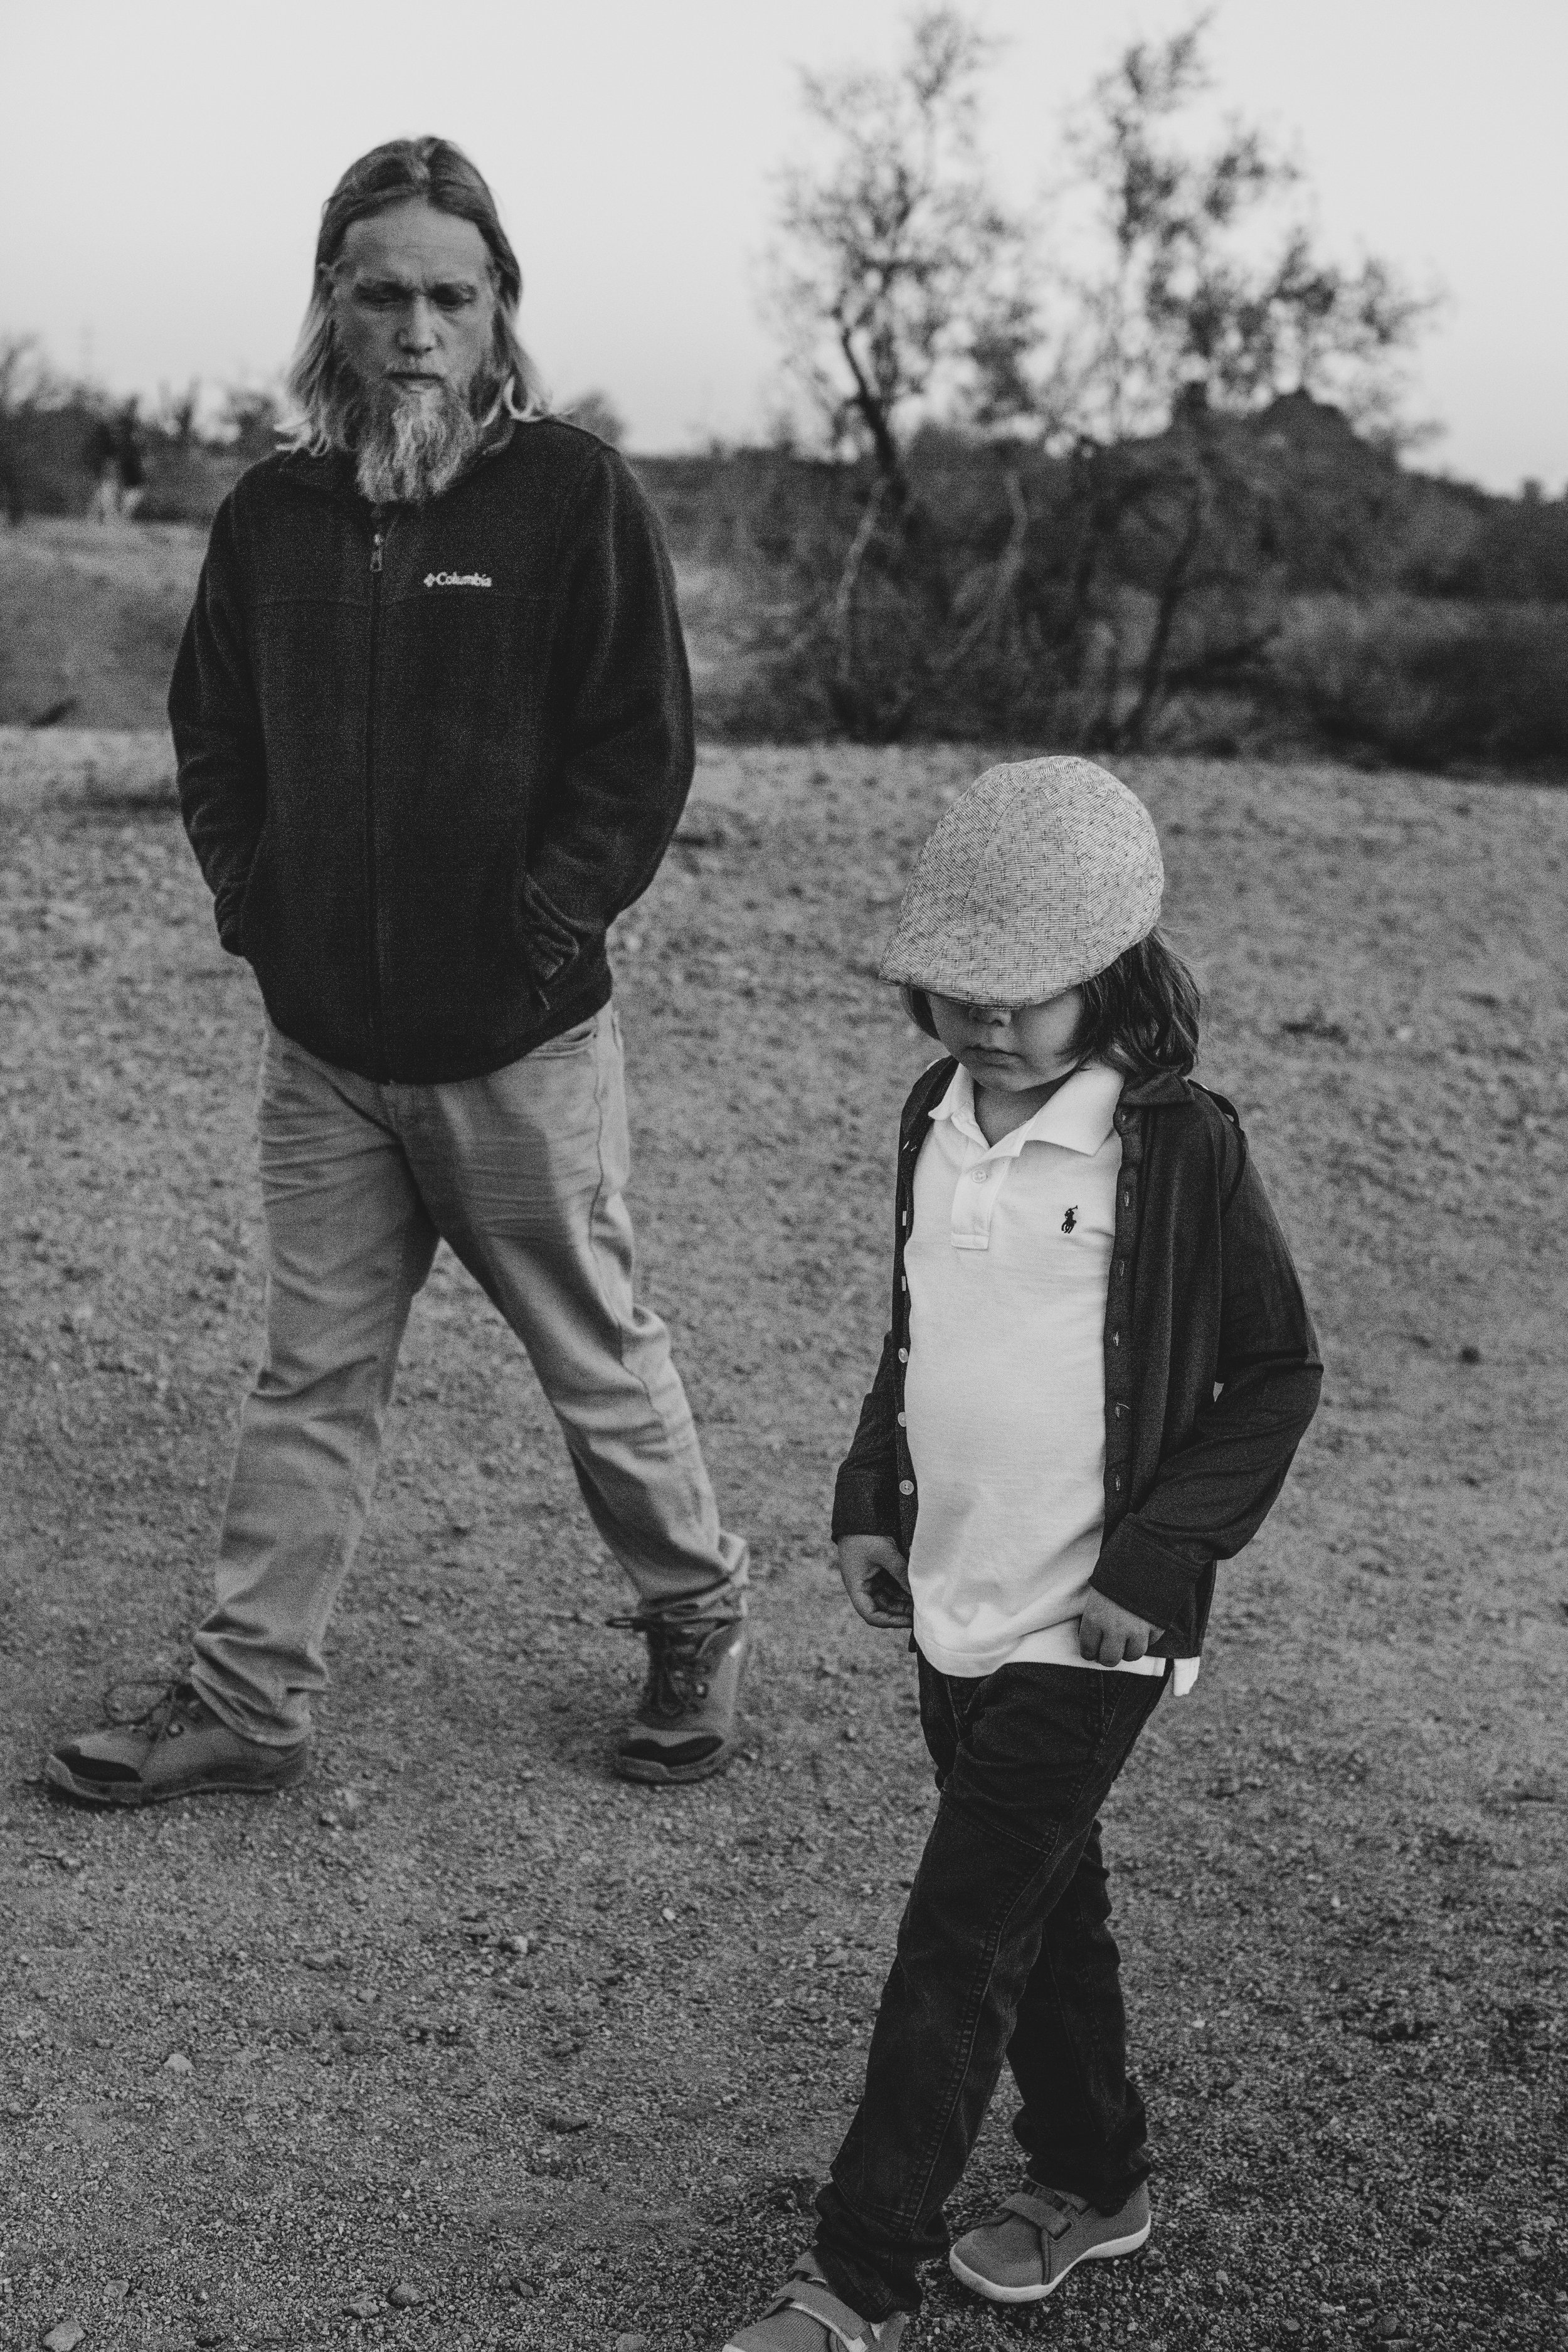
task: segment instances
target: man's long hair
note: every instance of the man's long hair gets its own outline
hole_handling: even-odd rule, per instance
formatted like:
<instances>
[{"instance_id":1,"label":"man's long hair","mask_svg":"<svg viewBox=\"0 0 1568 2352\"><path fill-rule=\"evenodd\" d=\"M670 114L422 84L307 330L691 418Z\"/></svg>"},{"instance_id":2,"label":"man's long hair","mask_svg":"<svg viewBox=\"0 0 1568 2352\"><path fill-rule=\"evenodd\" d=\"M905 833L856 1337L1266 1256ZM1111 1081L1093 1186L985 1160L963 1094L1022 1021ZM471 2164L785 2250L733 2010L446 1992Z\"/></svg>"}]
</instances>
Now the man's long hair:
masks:
<instances>
[{"instance_id":1,"label":"man's long hair","mask_svg":"<svg viewBox=\"0 0 1568 2352\"><path fill-rule=\"evenodd\" d=\"M323 208L310 300L285 380L296 415L284 435L286 446L316 457L348 446L350 421L359 407L361 388L350 379L335 340L331 305L331 275L353 223L409 201L424 201L436 210L469 221L478 228L488 248L496 302L494 348L487 375L488 406L479 422L487 429L504 413L521 423L542 414L543 404L535 371L515 331L522 276L487 183L469 159L451 142L429 136L385 142L361 157L346 170Z\"/></svg>"}]
</instances>

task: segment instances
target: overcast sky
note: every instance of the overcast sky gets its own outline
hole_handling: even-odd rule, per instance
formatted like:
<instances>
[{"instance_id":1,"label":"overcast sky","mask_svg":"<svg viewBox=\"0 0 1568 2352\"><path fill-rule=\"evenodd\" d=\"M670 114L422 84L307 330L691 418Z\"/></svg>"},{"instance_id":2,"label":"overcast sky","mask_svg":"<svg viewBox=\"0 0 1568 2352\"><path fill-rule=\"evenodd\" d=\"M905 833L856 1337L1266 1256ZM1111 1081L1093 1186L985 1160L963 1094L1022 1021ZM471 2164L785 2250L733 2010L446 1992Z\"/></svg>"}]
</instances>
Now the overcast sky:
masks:
<instances>
[{"instance_id":1,"label":"overcast sky","mask_svg":"<svg viewBox=\"0 0 1568 2352\"><path fill-rule=\"evenodd\" d=\"M888 0L0 0L0 331L36 331L58 364L127 393L193 378L265 380L286 358L303 308L321 203L348 160L382 139L434 130L464 144L493 183L525 273L523 332L557 396L602 386L630 421L632 446L651 451L760 433L773 400L773 354L754 299L778 165L798 138L797 67L892 58L905 9ZM1446 314L1420 353L1412 408L1447 428L1425 461L1509 490L1531 475L1561 492L1568 477L1568 0L1222 0L1210 47L1226 98L1297 144L1316 187L1323 235L1347 259L1370 247L1449 291ZM979 0L972 14L1009 44L991 92L986 142L999 184L1020 202L1049 177L1061 111L1131 33L1172 30L1194 14L1190 0Z\"/></svg>"}]
</instances>

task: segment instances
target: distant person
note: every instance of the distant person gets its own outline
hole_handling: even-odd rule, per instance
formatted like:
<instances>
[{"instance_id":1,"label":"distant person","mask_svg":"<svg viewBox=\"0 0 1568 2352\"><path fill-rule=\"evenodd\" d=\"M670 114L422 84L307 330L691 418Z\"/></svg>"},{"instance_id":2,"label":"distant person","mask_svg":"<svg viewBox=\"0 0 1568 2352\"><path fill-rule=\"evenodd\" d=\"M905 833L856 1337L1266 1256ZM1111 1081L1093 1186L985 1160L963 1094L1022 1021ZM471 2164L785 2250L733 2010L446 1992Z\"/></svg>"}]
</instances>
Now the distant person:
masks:
<instances>
[{"instance_id":1,"label":"distant person","mask_svg":"<svg viewBox=\"0 0 1568 2352\"><path fill-rule=\"evenodd\" d=\"M106 525L117 519L120 511L121 486L119 441L113 425L106 418L100 417L89 429L83 450L83 463L91 481L89 511L93 520Z\"/></svg>"},{"instance_id":2,"label":"distant person","mask_svg":"<svg viewBox=\"0 0 1568 2352\"><path fill-rule=\"evenodd\" d=\"M119 514L123 520L134 516L145 494L146 475L135 401L128 403L121 417L117 437L117 470L119 488Z\"/></svg>"},{"instance_id":3,"label":"distant person","mask_svg":"<svg viewBox=\"0 0 1568 2352\"><path fill-rule=\"evenodd\" d=\"M128 402L116 419L99 418L90 428L84 449L84 464L93 481L89 511L101 524L133 517L144 495L146 475L137 417L137 402Z\"/></svg>"},{"instance_id":4,"label":"distant person","mask_svg":"<svg viewBox=\"0 0 1568 2352\"><path fill-rule=\"evenodd\" d=\"M289 379L303 420L294 446L247 471L219 512L170 692L182 808L226 947L255 969L267 1013L258 1121L268 1269L266 1359L246 1405L217 1550L216 1606L195 1634L192 1664L138 1723L68 1739L47 1759L51 1785L88 1802L132 1805L205 1790L279 1789L306 1771L327 1621L364 1524L405 1318L444 1237L522 1340L562 1427L589 1516L633 1585L648 1680L614 1756L623 1775L658 1783L700 1780L731 1757L745 1643L746 1546L721 1526L665 1326L634 1300L622 1049L605 951L606 925L649 885L687 799L694 761L689 680L670 569L655 520L626 462L587 433L534 414L514 325L521 276L486 182L456 147L428 137L381 146L351 166L323 209L312 296ZM537 1704L532 1666L513 1696L520 1717Z\"/></svg>"},{"instance_id":5,"label":"distant person","mask_svg":"<svg viewBox=\"0 0 1568 2352\"><path fill-rule=\"evenodd\" d=\"M891 2352L921 2301L920 2265L948 2250L945 2214L1007 2060L1023 2102L1013 2126L1028 2168L1021 2191L958 2241L949 2259L960 2282L998 2304L1041 2301L1079 2261L1130 2253L1151 2234L1143 2102L1126 2068L1125 2021L1097 1814L1163 1692L1193 1685L1220 1559L1240 1550L1275 1500L1318 1401L1321 1365L1294 1268L1231 1107L1192 1082L1199 1014L1194 983L1156 931L1163 873L1153 824L1130 791L1088 761L1053 758L991 769L943 817L921 851L882 971L946 1054L918 1079L904 1109L898 1158L893 1327L836 1490L833 1530L848 1599L868 1625L913 1632L922 1725L942 1799L906 1906L872 2038L862 2099L818 2200L816 2238L763 2316L731 2337L726 2352Z\"/></svg>"}]
</instances>

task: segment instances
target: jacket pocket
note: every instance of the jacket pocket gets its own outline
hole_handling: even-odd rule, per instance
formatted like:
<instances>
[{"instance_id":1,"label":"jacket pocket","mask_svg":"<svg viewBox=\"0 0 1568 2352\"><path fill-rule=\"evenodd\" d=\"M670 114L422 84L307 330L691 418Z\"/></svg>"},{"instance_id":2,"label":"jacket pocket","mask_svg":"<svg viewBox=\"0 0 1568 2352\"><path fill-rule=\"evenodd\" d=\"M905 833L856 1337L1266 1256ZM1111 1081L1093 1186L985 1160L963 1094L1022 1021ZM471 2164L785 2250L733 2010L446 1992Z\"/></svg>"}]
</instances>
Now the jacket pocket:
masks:
<instances>
[{"instance_id":1,"label":"jacket pocket","mask_svg":"<svg viewBox=\"0 0 1568 2352\"><path fill-rule=\"evenodd\" d=\"M519 887L518 923L521 950L540 991L545 992L580 952L583 942L531 875L524 871Z\"/></svg>"}]
</instances>

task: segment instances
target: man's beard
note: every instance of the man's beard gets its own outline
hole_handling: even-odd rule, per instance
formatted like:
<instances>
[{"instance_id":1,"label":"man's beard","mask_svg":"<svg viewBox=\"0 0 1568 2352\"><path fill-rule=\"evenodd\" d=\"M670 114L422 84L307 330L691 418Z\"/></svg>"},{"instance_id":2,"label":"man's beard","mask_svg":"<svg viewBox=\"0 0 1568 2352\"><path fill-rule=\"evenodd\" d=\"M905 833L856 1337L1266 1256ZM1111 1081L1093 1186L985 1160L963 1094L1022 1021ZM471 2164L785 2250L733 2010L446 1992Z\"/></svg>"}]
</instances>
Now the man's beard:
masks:
<instances>
[{"instance_id":1,"label":"man's beard","mask_svg":"<svg viewBox=\"0 0 1568 2352\"><path fill-rule=\"evenodd\" d=\"M486 436L483 418L492 406L496 389L485 371L465 396L443 383L413 387L383 381L363 402L353 436L358 488L372 504L424 504L447 489L478 452Z\"/></svg>"}]
</instances>

